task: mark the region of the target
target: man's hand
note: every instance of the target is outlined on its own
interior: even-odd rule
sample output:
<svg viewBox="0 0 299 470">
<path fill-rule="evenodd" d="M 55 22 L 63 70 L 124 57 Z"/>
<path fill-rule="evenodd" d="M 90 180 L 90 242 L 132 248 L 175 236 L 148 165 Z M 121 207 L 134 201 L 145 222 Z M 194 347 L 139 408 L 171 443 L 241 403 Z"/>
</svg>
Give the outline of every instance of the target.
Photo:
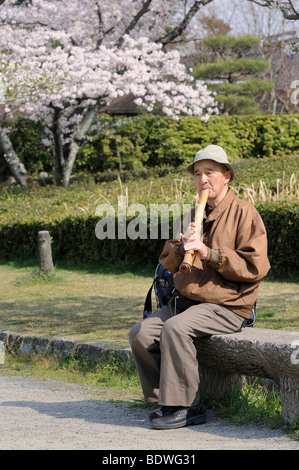
<svg viewBox="0 0 299 470">
<path fill-rule="evenodd" d="M 185 233 L 180 235 L 182 242 L 183 242 L 185 251 L 193 250 L 194 251 L 196 256 L 197 256 L 201 259 L 205 259 L 207 256 L 208 252 L 208 248 L 200 239 L 196 233 L 197 229 L 196 225 L 193 221 L 188 227 L 186 232 Z"/>
</svg>

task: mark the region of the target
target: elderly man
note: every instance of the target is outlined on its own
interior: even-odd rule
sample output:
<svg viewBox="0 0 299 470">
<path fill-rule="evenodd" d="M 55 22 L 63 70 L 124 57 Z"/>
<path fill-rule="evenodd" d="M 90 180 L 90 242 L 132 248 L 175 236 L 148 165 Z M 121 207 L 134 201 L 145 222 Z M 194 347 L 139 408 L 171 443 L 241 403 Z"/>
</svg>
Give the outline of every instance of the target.
<svg viewBox="0 0 299 470">
<path fill-rule="evenodd" d="M 195 186 L 198 193 L 205 189 L 209 190 L 203 225 L 203 240 L 193 238 L 196 227 L 194 223 L 190 224 L 185 235 L 181 234 L 181 238 L 167 241 L 159 259 L 160 263 L 174 273 L 174 281 L 176 292 L 172 301 L 142 321 L 134 325 L 130 332 L 130 342 L 146 402 L 157 402 L 160 406 L 150 414 L 151 427 L 157 429 L 168 429 L 206 422 L 206 409 L 200 401 L 199 386 L 200 381 L 196 351 L 193 339 L 214 334 L 228 334 L 238 331 L 249 316 L 257 299 L 259 284 L 270 268 L 267 256 L 267 237 L 265 227 L 259 214 L 250 203 L 236 198 L 227 184 L 234 178 L 234 172 L 223 149 L 215 145 L 210 145 L 197 153 L 192 164 L 186 169 L 194 175 Z M 183 260 L 185 251 L 191 249 L 195 251 L 195 259 L 190 273 L 186 274 L 179 271 L 179 267 Z"/>
</svg>

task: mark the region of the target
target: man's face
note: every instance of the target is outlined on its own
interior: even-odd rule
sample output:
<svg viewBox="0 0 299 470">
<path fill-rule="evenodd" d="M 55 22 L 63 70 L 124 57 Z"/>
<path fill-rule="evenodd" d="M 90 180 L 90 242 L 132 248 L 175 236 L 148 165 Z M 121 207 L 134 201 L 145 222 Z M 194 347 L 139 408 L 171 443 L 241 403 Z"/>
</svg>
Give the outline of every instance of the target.
<svg viewBox="0 0 299 470">
<path fill-rule="evenodd" d="M 202 190 L 207 189 L 209 190 L 208 202 L 212 204 L 216 202 L 217 204 L 225 196 L 227 189 L 227 184 L 229 181 L 231 176 L 231 172 L 225 168 L 225 166 L 217 163 L 212 160 L 202 160 L 194 164 L 194 180 L 197 192 L 200 193 Z"/>
</svg>

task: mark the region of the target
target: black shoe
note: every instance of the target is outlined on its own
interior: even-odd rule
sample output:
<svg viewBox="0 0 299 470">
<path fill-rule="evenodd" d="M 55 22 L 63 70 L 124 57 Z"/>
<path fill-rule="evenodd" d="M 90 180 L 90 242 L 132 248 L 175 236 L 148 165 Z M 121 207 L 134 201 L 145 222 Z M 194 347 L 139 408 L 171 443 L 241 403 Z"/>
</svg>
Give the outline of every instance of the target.
<svg viewBox="0 0 299 470">
<path fill-rule="evenodd" d="M 167 411 L 169 407 L 162 405 L 161 404 L 158 408 L 150 413 L 149 416 L 150 422 L 153 419 L 163 416 L 166 411 L 167 413 Z"/>
<path fill-rule="evenodd" d="M 165 407 L 166 409 L 161 414 L 161 416 L 151 419 L 151 424 L 152 428 L 164 430 L 165 429 L 174 429 L 190 425 L 195 425 L 202 424 L 206 423 L 207 417 L 206 410 L 203 404 L 200 403 L 199 405 L 191 407 Z"/>
</svg>

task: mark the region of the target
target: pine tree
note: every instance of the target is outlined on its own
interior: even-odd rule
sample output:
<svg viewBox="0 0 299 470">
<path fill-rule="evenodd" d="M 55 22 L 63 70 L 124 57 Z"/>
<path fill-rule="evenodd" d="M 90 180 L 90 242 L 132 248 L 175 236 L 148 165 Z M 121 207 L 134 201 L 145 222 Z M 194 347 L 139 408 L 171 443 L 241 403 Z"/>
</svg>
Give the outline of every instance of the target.
<svg viewBox="0 0 299 470">
<path fill-rule="evenodd" d="M 214 36 L 208 36 L 203 39 L 203 44 L 209 51 L 210 62 L 203 64 L 199 64 L 194 67 L 193 74 L 196 78 L 210 81 L 209 88 L 217 93 L 216 99 L 222 112 L 229 114 L 258 114 L 260 111 L 258 100 L 258 95 L 273 88 L 273 83 L 259 78 L 259 75 L 269 67 L 268 62 L 260 59 L 252 58 L 252 51 L 259 44 L 260 39 L 251 35 L 247 35 L 236 37 L 225 35 L 218 35 Z"/>
</svg>

